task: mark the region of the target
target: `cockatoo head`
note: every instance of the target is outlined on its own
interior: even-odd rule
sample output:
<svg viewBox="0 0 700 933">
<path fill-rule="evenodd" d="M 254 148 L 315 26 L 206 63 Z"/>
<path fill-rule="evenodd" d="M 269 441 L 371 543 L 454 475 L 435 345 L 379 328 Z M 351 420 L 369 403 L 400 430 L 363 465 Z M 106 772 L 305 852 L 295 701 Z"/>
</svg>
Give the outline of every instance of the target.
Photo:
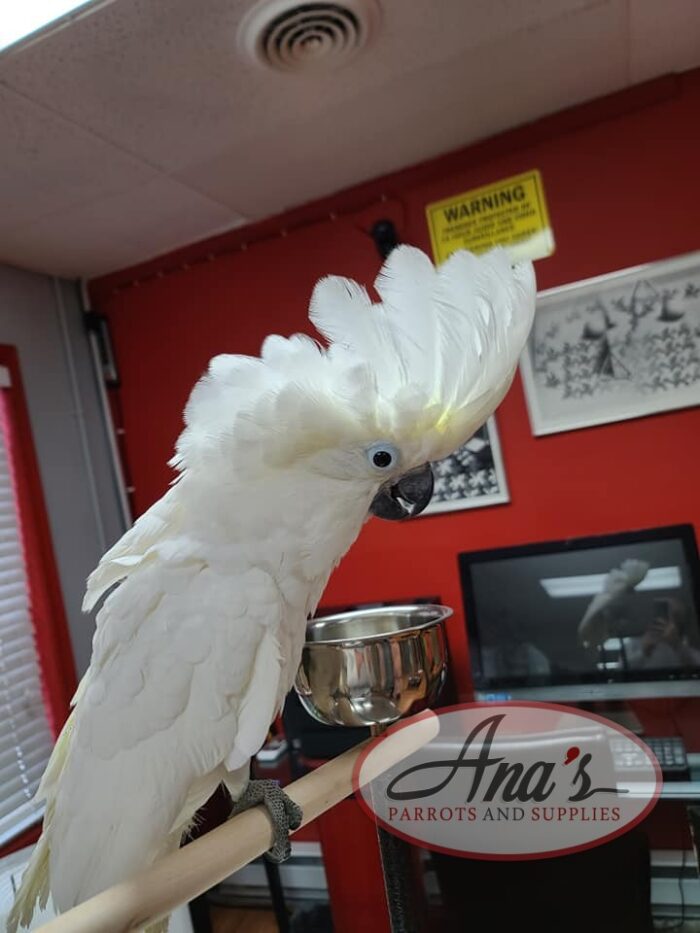
<svg viewBox="0 0 700 933">
<path fill-rule="evenodd" d="M 512 266 L 505 251 L 499 248 L 479 258 L 465 251 L 455 252 L 438 270 L 419 249 L 401 246 L 392 251 L 374 284 L 381 301 L 373 304 L 366 290 L 352 280 L 331 276 L 318 281 L 311 300 L 309 318 L 328 344 L 324 346 L 306 335 L 267 337 L 259 358 L 224 355 L 212 359 L 208 372 L 194 389 L 185 412 L 186 427 L 179 440 L 174 464 L 181 470 L 222 484 L 284 477 L 309 491 L 308 479 L 330 495 L 341 496 L 344 509 L 394 520 L 416 515 L 428 504 L 432 491 L 431 462 L 442 459 L 464 444 L 497 406 L 508 389 L 532 322 L 535 303 L 535 278 L 530 262 Z"/>
</svg>

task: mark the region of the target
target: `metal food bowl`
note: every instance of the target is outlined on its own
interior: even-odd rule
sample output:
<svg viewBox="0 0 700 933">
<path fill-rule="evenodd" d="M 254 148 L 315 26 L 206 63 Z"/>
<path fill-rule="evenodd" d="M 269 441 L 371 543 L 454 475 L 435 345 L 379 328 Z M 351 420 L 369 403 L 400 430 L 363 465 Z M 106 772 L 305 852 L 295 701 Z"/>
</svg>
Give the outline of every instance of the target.
<svg viewBox="0 0 700 933">
<path fill-rule="evenodd" d="M 447 651 L 443 623 L 453 612 L 448 607 L 437 605 L 406 605 L 363 610 L 323 617 L 309 621 L 307 628 L 307 638 L 295 684 L 296 690 L 304 707 L 316 719 L 326 724 L 356 727 L 388 725 L 402 717 L 430 707 L 437 699 L 446 677 Z"/>
</svg>

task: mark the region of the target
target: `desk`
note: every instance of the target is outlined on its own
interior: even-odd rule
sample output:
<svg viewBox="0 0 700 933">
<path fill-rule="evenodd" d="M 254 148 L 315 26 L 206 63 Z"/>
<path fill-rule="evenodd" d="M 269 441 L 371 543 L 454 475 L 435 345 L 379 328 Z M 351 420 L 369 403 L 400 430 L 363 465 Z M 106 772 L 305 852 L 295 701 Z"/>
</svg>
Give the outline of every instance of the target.
<svg viewBox="0 0 700 933">
<path fill-rule="evenodd" d="M 700 804 L 700 753 L 688 753 L 687 756 L 690 769 L 690 781 L 674 781 L 664 782 L 660 796 L 660 801 L 673 801 Z"/>
<path fill-rule="evenodd" d="M 700 910 L 700 884 L 697 877 L 697 863 L 694 851 L 681 841 L 679 847 L 659 849 L 653 848 L 651 853 L 652 869 L 652 907 L 655 916 L 670 919 L 678 919 L 683 913 L 688 918 L 697 917 Z M 690 811 L 700 807 L 700 753 L 688 753 L 687 757 L 690 768 L 690 780 L 664 782 L 656 809 L 657 813 L 666 804 L 685 806 L 686 817 L 692 829 L 693 822 Z M 658 819 L 666 820 L 666 815 L 659 814 Z M 682 820 L 682 813 L 679 811 L 677 819 Z M 654 813 L 648 818 L 653 821 Z"/>
</svg>

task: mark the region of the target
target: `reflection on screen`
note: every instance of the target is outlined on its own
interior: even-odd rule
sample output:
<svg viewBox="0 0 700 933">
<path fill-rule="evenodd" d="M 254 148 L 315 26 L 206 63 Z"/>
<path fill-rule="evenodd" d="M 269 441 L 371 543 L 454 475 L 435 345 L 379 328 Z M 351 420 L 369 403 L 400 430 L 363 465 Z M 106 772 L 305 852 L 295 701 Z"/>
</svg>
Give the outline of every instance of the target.
<svg viewBox="0 0 700 933">
<path fill-rule="evenodd" d="M 665 673 L 700 671 L 700 628 L 690 572 L 681 541 L 672 539 L 474 562 L 471 566 L 471 589 L 478 642 L 471 647 L 478 653 L 482 680 L 492 683 L 563 683 L 583 679 L 615 678 L 628 679 L 645 671 L 650 678 Z"/>
</svg>

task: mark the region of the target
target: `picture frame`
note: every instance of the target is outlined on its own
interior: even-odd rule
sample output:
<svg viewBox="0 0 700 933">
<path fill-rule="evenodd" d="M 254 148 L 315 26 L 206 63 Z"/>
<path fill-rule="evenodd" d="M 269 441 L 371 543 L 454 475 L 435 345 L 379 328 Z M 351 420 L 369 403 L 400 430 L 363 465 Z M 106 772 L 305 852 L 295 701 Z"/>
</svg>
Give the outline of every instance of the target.
<svg viewBox="0 0 700 933">
<path fill-rule="evenodd" d="M 520 362 L 520 367 L 531 425 L 535 436 L 585 428 L 693 406 L 700 404 L 700 251 L 678 257 L 638 266 L 540 292 L 533 327 Z"/>
<path fill-rule="evenodd" d="M 504 504 L 510 500 L 495 416 L 491 416 L 469 441 L 451 456 L 433 464 L 435 487 L 431 502 L 421 515 L 431 515 L 467 509 Z"/>
</svg>

